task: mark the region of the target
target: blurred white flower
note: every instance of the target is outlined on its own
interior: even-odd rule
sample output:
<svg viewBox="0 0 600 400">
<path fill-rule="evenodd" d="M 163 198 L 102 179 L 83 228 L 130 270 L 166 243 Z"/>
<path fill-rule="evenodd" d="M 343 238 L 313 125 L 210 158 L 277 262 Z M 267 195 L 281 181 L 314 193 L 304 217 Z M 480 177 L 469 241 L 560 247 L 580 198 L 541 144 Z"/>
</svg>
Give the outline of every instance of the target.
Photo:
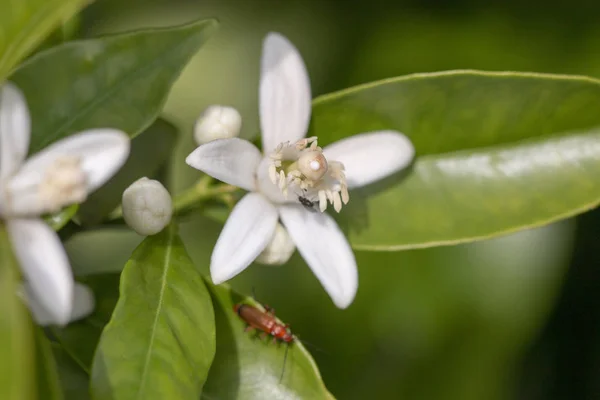
<svg viewBox="0 0 600 400">
<path fill-rule="evenodd" d="M 213 250 L 210 269 L 213 281 L 218 284 L 235 276 L 252 263 L 271 241 L 280 217 L 302 256 L 338 307 L 345 308 L 353 301 L 358 287 L 358 276 L 356 262 L 350 245 L 332 217 L 313 208 L 316 203 L 322 212 L 330 202 L 338 212 L 349 199 L 348 189 L 363 186 L 392 174 L 409 165 L 414 156 L 414 148 L 407 137 L 395 131 L 382 131 L 360 134 L 321 148 L 317 144 L 317 138 L 303 138 L 307 133 L 311 109 L 311 96 L 309 79 L 301 56 L 292 44 L 280 34 L 272 33 L 265 38 L 262 55 L 259 105 L 264 155 L 250 142 L 236 138 L 216 140 L 199 147 L 185 159 L 189 165 L 225 182 L 251 191 L 233 209 Z"/>
<path fill-rule="evenodd" d="M 259 256 L 256 258 L 256 262 L 266 265 L 283 265 L 290 259 L 296 247 L 286 229 L 278 222 L 276 226 L 274 234 L 269 243 Z"/>
<path fill-rule="evenodd" d="M 242 118 L 239 112 L 233 107 L 217 105 L 212 105 L 207 108 L 200 116 L 197 120 L 194 127 L 194 137 L 197 144 L 201 145 L 217 139 L 233 138 L 238 136 L 240 132 L 242 123 Z"/>
<path fill-rule="evenodd" d="M 1 89 L 0 98 L 0 218 L 6 226 L 15 254 L 20 264 L 30 295 L 48 311 L 49 320 L 57 324 L 64 324 L 68 322 L 72 313 L 73 283 L 72 272 L 65 252 L 58 236 L 39 216 L 45 213 L 54 212 L 67 205 L 84 201 L 88 194 L 102 185 L 122 166 L 128 156 L 130 143 L 126 133 L 112 129 L 94 129 L 69 136 L 47 147 L 26 160 L 30 137 L 30 117 L 26 102 L 20 90 L 7 82 Z"/>
<path fill-rule="evenodd" d="M 73 293 L 71 313 L 67 322 L 73 322 L 85 318 L 93 312 L 95 307 L 95 300 L 93 292 L 85 285 L 75 282 L 73 289 Z M 43 326 L 52 325 L 56 322 L 51 313 L 46 309 L 44 304 L 40 303 L 37 299 L 35 295 L 31 293 L 30 286 L 24 285 L 19 293 L 27 305 L 35 322 L 39 325 Z"/>
<path fill-rule="evenodd" d="M 167 190 L 159 181 L 150 179 L 143 177 L 134 182 L 123 192 L 122 199 L 122 207 L 124 220 L 134 231 L 141 235 L 153 235 L 163 230 L 168 225 L 171 220 L 172 214 L 172 202 L 170 194 Z"/>
</svg>

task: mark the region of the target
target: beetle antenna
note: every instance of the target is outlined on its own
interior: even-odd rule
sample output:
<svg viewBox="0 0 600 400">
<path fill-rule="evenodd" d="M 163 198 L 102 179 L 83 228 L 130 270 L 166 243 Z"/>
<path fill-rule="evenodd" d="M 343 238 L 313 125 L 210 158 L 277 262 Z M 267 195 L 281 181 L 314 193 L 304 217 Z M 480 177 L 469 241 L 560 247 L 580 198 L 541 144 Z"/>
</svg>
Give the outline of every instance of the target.
<svg viewBox="0 0 600 400">
<path fill-rule="evenodd" d="M 281 383 L 284 375 L 287 358 L 288 352 L 290 345 L 288 344 L 287 343 L 286 348 L 284 355 L 284 358 L 281 375 L 279 381 L 279 383 Z"/>
<path fill-rule="evenodd" d="M 328 354 L 327 352 L 321 349 L 312 343 L 304 340 L 302 340 L 297 337 L 295 337 L 295 339 L 304 345 L 306 345 L 314 350 L 315 350 L 324 354 Z"/>
</svg>

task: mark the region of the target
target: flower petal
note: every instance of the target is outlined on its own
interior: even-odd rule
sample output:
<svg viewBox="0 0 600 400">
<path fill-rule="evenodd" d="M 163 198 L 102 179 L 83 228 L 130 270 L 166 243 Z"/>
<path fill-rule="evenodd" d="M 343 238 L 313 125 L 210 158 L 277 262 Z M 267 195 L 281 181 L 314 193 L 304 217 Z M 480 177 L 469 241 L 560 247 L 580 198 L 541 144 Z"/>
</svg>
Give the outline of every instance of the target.
<svg viewBox="0 0 600 400">
<path fill-rule="evenodd" d="M 75 283 L 73 295 L 72 309 L 69 321 L 70 322 L 76 321 L 86 317 L 93 312 L 95 305 L 94 293 L 85 285 L 79 283 Z M 23 293 L 25 296 L 25 300 L 32 315 L 37 324 L 43 326 L 59 324 L 63 323 L 60 321 L 54 320 L 52 315 L 47 310 L 44 306 L 36 297 L 30 285 L 27 284 L 23 286 Z"/>
<path fill-rule="evenodd" d="M 249 193 L 242 198 L 234 208 L 229 216 L 212 253 L 210 270 L 212 279 L 215 284 L 219 284 L 237 275 L 253 262 L 269 243 L 275 231 L 278 216 L 275 208 L 265 197 L 258 193 Z"/>
<path fill-rule="evenodd" d="M 237 138 L 231 138 L 229 139 L 218 139 L 200 146 L 193 151 L 186 159 L 187 164 L 215 178 L 224 182 L 253 192 L 256 188 L 255 177 L 256 170 L 262 158 L 260 151 L 251 142 Z"/>
<path fill-rule="evenodd" d="M 349 189 L 364 186 L 395 173 L 409 165 L 414 158 L 415 150 L 410 140 L 404 135 L 395 131 L 378 131 L 352 136 L 334 143 L 324 148 L 323 152 L 328 160 L 340 161 L 344 164 L 346 177 Z"/>
<path fill-rule="evenodd" d="M 127 159 L 130 148 L 130 141 L 128 136 L 120 130 L 106 128 L 104 129 L 92 129 L 69 136 L 47 147 L 28 159 L 11 181 L 11 187 L 32 187 L 40 183 L 44 176 L 43 172 L 60 157 L 75 157 L 80 159 L 82 168 L 87 178 L 86 182 L 88 193 L 93 191 L 102 185 L 118 171 Z"/>
<path fill-rule="evenodd" d="M 66 324 L 71 316 L 73 295 L 73 278 L 67 256 L 58 236 L 49 226 L 39 219 L 12 219 L 7 221 L 7 228 L 14 251 L 28 284 L 31 288 L 32 294 L 47 311 L 51 319 L 58 324 Z"/>
<path fill-rule="evenodd" d="M 300 253 L 332 299 L 336 306 L 343 309 L 349 306 L 355 297 L 358 286 L 358 275 L 356 261 L 351 248 L 345 237 L 332 217 L 325 213 L 309 211 L 298 205 L 281 205 L 279 210 L 282 221 Z"/>
<path fill-rule="evenodd" d="M 14 85 L 7 82 L 2 86 L 0 94 L 0 181 L 12 174 L 16 171 L 26 157 L 28 151 L 30 136 L 30 118 L 26 101 L 21 91 Z"/>
<path fill-rule="evenodd" d="M 263 43 L 263 50 L 261 62 L 261 74 L 259 94 L 259 108 L 262 136 L 263 150 L 264 154 L 270 154 L 278 144 L 287 141 L 294 142 L 304 137 L 307 131 L 311 112 L 311 92 L 309 79 L 303 59 L 296 48 L 283 36 L 277 33 L 269 33 Z"/>
</svg>

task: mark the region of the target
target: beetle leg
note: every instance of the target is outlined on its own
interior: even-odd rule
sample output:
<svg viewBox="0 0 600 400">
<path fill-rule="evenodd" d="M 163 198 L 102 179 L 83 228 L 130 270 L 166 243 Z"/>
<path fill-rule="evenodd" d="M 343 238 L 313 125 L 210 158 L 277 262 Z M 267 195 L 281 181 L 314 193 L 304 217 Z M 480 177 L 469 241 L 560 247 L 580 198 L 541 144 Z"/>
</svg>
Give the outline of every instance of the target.
<svg viewBox="0 0 600 400">
<path fill-rule="evenodd" d="M 261 340 L 264 340 L 268 335 L 268 333 L 266 332 L 261 332 L 259 336 L 260 336 Z"/>
<path fill-rule="evenodd" d="M 252 326 L 248 325 L 246 327 L 245 325 L 244 332 L 246 333 L 251 332 L 255 329 Z"/>
</svg>

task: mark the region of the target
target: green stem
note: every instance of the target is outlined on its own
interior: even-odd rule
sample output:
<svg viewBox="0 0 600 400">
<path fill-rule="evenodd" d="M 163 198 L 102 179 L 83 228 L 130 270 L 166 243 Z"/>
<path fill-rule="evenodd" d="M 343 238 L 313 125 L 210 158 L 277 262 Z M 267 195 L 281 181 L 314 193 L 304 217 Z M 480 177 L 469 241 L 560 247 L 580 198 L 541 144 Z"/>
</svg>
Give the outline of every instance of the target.
<svg viewBox="0 0 600 400">
<path fill-rule="evenodd" d="M 174 214 L 179 215 L 183 214 L 198 206 L 204 201 L 214 199 L 222 200 L 226 196 L 235 192 L 239 188 L 228 184 L 223 184 L 211 185 L 212 178 L 206 176 L 202 178 L 194 185 L 188 189 L 176 196 L 173 201 Z"/>
</svg>

